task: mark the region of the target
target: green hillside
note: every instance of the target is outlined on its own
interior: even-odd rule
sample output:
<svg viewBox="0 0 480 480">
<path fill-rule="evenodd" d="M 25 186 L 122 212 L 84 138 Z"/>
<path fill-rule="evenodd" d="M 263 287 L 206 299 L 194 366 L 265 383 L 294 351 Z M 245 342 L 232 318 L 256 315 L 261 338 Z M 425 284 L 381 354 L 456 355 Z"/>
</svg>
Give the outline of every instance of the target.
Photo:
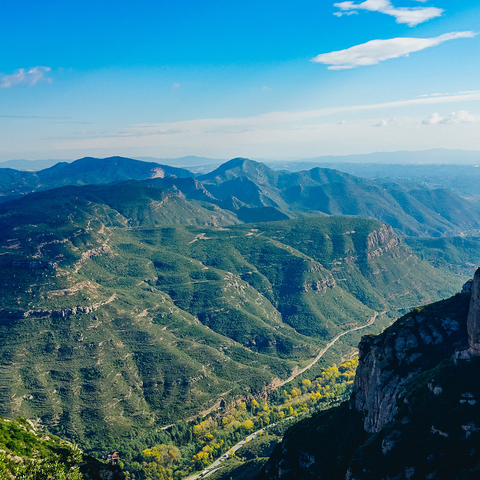
<svg viewBox="0 0 480 480">
<path fill-rule="evenodd" d="M 328 168 L 318 168 L 297 172 L 275 171 L 263 164 L 242 158 L 237 158 L 225 163 L 212 172 L 198 177 L 199 182 L 219 202 L 230 202 L 232 211 L 236 211 L 241 207 L 261 208 L 275 207 L 294 216 L 301 212 L 305 213 L 316 212 L 331 215 L 356 215 L 368 218 L 374 218 L 387 223 L 403 234 L 415 236 L 431 236 L 456 235 L 466 232 L 478 232 L 480 225 L 480 214 L 477 206 L 446 190 L 421 187 L 414 184 L 386 182 L 381 180 L 369 180 Z M 241 202 L 240 206 L 236 206 L 234 202 Z"/>
<path fill-rule="evenodd" d="M 477 267 L 480 263 L 480 237 L 454 237 L 432 238 L 419 238 L 407 237 L 405 241 L 418 257 L 427 261 L 437 268 L 441 268 L 461 276 L 472 277 Z"/>
<path fill-rule="evenodd" d="M 133 441 L 163 426 L 219 406 L 221 400 L 262 395 L 299 367 L 307 366 L 326 343 L 340 333 L 366 324 L 377 310 L 395 316 L 397 310 L 446 296 L 460 285 L 415 256 L 382 222 L 349 217 L 310 218 L 243 225 L 229 212 L 134 182 L 107 186 L 67 187 L 34 194 L 0 205 L 0 292 L 2 299 L 0 314 L 0 414 L 35 418 L 52 431 L 78 441 L 84 448 L 97 452 L 108 450 L 119 442 Z M 338 357 L 355 345 L 363 330 L 339 340 L 332 352 Z M 370 331 L 378 331 L 391 320 L 381 315 Z"/>
<path fill-rule="evenodd" d="M 70 185 L 108 184 L 130 180 L 136 180 L 174 176 L 181 178 L 193 175 L 187 170 L 155 163 L 151 163 L 120 157 L 111 157 L 102 159 L 86 157 L 70 163 L 61 162 L 51 167 L 35 172 L 19 171 L 8 168 L 0 168 L 0 201 L 6 201 L 39 190 L 45 190 Z"/>
<path fill-rule="evenodd" d="M 105 478 L 116 480 L 124 478 L 119 467 L 115 467 L 84 454 L 77 446 L 67 442 L 56 436 L 37 430 L 31 421 L 20 418 L 16 420 L 0 417 L 0 479 L 16 478 L 26 480 L 101 480 Z"/>
<path fill-rule="evenodd" d="M 168 189 L 181 198 L 201 202 L 203 208 L 227 210 L 241 222 L 260 222 L 309 216 L 350 215 L 376 219 L 389 224 L 399 233 L 405 235 L 434 237 L 460 235 L 477 235 L 480 230 L 480 212 L 478 205 L 444 188 L 429 188 L 413 183 L 361 178 L 329 168 L 314 168 L 300 172 L 276 171 L 261 163 L 243 158 L 236 158 L 225 163 L 210 173 L 193 178 L 195 174 L 183 169 L 119 157 L 100 159 L 86 157 L 71 163 L 60 163 L 52 167 L 36 172 L 22 172 L 9 169 L 0 169 L 0 201 L 8 201 L 34 191 L 50 189 L 68 185 L 104 185 L 140 179 L 145 185 L 159 189 Z"/>
</svg>

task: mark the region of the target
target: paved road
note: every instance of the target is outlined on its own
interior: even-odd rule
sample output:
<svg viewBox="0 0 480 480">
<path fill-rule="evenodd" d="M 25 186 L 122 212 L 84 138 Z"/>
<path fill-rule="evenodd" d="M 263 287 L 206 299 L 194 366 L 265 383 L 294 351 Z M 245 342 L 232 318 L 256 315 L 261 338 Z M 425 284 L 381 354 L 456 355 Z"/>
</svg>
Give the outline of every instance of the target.
<svg viewBox="0 0 480 480">
<path fill-rule="evenodd" d="M 362 329 L 366 328 L 370 326 L 375 322 L 378 317 L 379 313 L 375 312 L 374 316 L 370 318 L 368 323 L 364 325 L 355 327 L 338 335 L 333 339 L 324 347 L 310 364 L 302 369 L 299 370 L 293 375 L 281 383 L 277 388 L 278 388 L 290 382 L 298 376 L 314 366 L 323 356 L 340 338 L 349 333 Z"/>
<path fill-rule="evenodd" d="M 198 474 L 188 477 L 184 480 L 195 480 L 199 478 L 205 478 L 212 474 L 221 464 L 223 462 L 229 458 L 231 454 L 231 452 L 235 452 L 239 449 L 249 441 L 253 439 L 259 435 L 263 433 L 264 429 L 261 429 L 248 436 L 243 440 L 238 443 L 208 467 L 204 470 Z M 275 423 L 268 426 L 268 427 L 275 426 Z"/>
<path fill-rule="evenodd" d="M 310 364 L 297 372 L 286 380 L 279 386 L 282 386 L 290 382 L 299 375 L 300 375 L 315 365 L 322 357 L 340 338 L 349 333 L 369 327 L 375 322 L 378 317 L 379 313 L 375 312 L 374 316 L 370 318 L 369 322 L 364 325 L 355 327 L 338 335 L 333 339 L 324 347 Z M 200 473 L 186 478 L 185 480 L 195 480 L 199 478 L 205 478 L 212 474 L 230 455 L 230 452 L 235 452 L 249 441 L 262 433 L 264 429 L 276 424 L 272 424 L 258 431 L 253 433 L 237 444 L 208 467 Z"/>
</svg>

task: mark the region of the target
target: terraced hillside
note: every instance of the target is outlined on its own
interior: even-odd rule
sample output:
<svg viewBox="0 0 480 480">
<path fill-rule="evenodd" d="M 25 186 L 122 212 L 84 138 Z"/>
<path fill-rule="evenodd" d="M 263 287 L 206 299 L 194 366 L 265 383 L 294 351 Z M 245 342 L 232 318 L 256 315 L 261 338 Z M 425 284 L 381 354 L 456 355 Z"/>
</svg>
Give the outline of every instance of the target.
<svg viewBox="0 0 480 480">
<path fill-rule="evenodd" d="M 0 205 L 0 292 L 2 299 L 0 314 L 0 414 L 32 418 L 88 448 L 107 449 L 119 438 L 134 438 L 150 426 L 155 428 L 218 406 L 221 400 L 260 394 L 314 359 L 318 350 L 337 334 L 367 323 L 376 311 L 395 311 L 448 295 L 459 284 L 416 257 L 387 226 L 377 221 L 348 217 L 313 218 L 243 225 L 230 212 L 134 182 L 105 186 L 71 187 L 37 193 Z M 377 330 L 390 321 L 385 315 L 374 324 Z M 348 341 L 356 343 L 358 335 Z"/>
</svg>

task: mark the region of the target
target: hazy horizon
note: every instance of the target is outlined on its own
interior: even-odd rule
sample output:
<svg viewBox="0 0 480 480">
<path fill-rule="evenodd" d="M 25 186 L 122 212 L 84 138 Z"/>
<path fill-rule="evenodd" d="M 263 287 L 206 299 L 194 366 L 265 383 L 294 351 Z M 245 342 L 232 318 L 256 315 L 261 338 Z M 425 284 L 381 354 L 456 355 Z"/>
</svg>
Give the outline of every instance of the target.
<svg viewBox="0 0 480 480">
<path fill-rule="evenodd" d="M 81 3 L 52 1 L 47 8 L 37 2 L 7 3 L 0 21 L 0 37 L 6 46 L 0 69 L 0 160 L 123 156 L 134 157 L 177 158 L 192 154 L 212 158 L 306 158 L 441 148 L 480 151 L 480 65 L 475 61 L 480 52 L 480 38 L 476 30 L 480 16 L 480 5 L 473 0 L 377 0 L 338 2 L 305 1 L 298 4 L 268 0 L 261 2 L 168 2 L 148 1 L 136 5 L 126 0 L 95 2 L 88 0 Z"/>
</svg>

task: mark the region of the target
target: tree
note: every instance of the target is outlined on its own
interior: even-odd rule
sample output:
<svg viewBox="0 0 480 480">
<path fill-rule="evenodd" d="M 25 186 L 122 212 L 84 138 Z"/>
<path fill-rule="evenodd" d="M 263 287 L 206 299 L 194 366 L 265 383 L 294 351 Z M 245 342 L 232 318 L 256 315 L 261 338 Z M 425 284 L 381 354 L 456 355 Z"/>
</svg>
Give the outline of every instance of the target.
<svg viewBox="0 0 480 480">
<path fill-rule="evenodd" d="M 254 428 L 254 423 L 250 420 L 248 419 L 244 421 L 241 426 L 246 432 L 252 432 Z"/>
<path fill-rule="evenodd" d="M 83 480 L 84 478 L 80 471 L 78 464 L 82 459 L 82 452 L 74 450 L 71 454 L 64 462 L 58 454 L 51 457 L 32 460 L 28 459 L 24 460 L 23 463 L 16 464 L 12 464 L 2 451 L 0 455 L 0 478 L 9 478 L 11 473 L 16 480 Z"/>
<path fill-rule="evenodd" d="M 175 462 L 181 461 L 181 455 L 179 449 L 173 445 L 169 445 L 161 444 L 145 450 L 142 453 L 143 461 L 147 463 L 156 463 L 163 466 L 168 466 Z"/>
</svg>

